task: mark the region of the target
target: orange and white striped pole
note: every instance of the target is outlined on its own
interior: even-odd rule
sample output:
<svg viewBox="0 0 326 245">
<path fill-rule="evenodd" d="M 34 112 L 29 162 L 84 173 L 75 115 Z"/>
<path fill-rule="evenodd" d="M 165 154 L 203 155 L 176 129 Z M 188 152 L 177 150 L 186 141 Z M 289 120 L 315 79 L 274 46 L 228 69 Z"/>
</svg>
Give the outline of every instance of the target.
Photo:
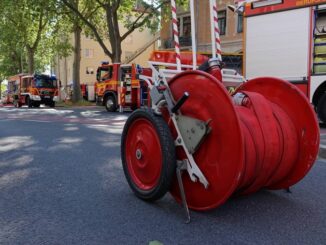
<svg viewBox="0 0 326 245">
<path fill-rule="evenodd" d="M 177 70 L 180 71 L 181 71 L 181 60 L 180 49 L 179 36 L 178 25 L 176 10 L 176 4 L 175 0 L 171 0 L 172 19 L 173 26 L 173 30 L 174 42 L 175 46 L 176 58 Z"/>
</svg>

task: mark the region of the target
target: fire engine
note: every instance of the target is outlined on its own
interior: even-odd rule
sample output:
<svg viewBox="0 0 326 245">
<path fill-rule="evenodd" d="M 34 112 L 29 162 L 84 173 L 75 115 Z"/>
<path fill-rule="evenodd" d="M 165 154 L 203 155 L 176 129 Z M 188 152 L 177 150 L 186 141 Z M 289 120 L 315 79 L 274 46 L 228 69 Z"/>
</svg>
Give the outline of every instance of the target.
<svg viewBox="0 0 326 245">
<path fill-rule="evenodd" d="M 244 50 L 244 74 L 247 79 L 262 76 L 275 76 L 289 81 L 295 85 L 307 96 L 314 107 L 321 121 L 326 122 L 326 17 L 326 0 L 261 0 L 259 1 L 252 1 L 244 5 Z"/>
<path fill-rule="evenodd" d="M 18 74 L 8 78 L 8 95 L 12 100 L 16 107 L 20 107 L 26 105 L 29 107 L 39 107 L 42 103 L 51 107 L 55 107 L 55 102 L 59 100 L 58 91 L 58 85 L 56 77 L 40 74 L 29 75 L 27 74 Z"/>
<path fill-rule="evenodd" d="M 176 69 L 175 65 L 176 59 L 175 53 L 170 51 L 155 51 L 150 55 L 149 62 L 149 68 L 144 68 L 135 64 L 118 64 L 120 63 L 110 64 L 107 62 L 102 62 L 101 66 L 97 68 L 97 81 L 95 84 L 95 99 L 98 105 L 103 105 L 110 112 L 116 111 L 120 107 L 121 109 L 128 107 L 134 110 L 143 106 L 150 106 L 150 98 L 148 94 L 148 84 L 145 80 L 140 78 L 141 77 L 149 79 L 148 83 L 152 84 L 152 70 L 159 69 L 165 72 L 169 71 L 171 75 L 175 74 Z M 222 69 L 221 73 L 223 77 L 223 82 L 226 88 L 231 92 L 237 87 L 245 81 L 242 76 L 232 69 Z M 192 64 L 193 60 L 192 53 L 188 52 L 181 52 L 182 71 L 192 70 Z M 196 58 L 199 65 L 203 65 L 202 69 L 205 69 L 205 65 L 209 59 L 208 56 L 197 54 Z"/>
<path fill-rule="evenodd" d="M 149 72 L 148 69 L 142 68 L 135 64 L 123 64 L 117 63 L 109 64 L 109 62 L 102 62 L 101 66 L 97 70 L 97 81 L 95 84 L 95 99 L 97 104 L 105 106 L 106 110 L 110 112 L 114 112 L 120 107 L 129 107 L 134 110 L 147 103 L 148 103 L 147 90 L 147 85 L 142 81 L 138 77 L 140 73 L 145 73 Z"/>
</svg>

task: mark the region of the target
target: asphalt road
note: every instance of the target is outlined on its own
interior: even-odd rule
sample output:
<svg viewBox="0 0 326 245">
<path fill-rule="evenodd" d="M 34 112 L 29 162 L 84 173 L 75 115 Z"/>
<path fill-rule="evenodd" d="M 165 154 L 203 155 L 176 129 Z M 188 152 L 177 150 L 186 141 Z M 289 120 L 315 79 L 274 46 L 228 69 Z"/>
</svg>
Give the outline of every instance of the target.
<svg viewBox="0 0 326 245">
<path fill-rule="evenodd" d="M 69 110 L 57 109 L 30 109 L 0 108 L 0 244 L 148 244 L 152 241 L 158 241 L 164 244 L 325 244 L 326 238 L 326 161 L 318 160 L 306 178 L 294 187 L 292 194 L 281 191 L 262 191 L 250 196 L 233 198 L 221 207 L 213 211 L 202 213 L 192 212 L 192 223 L 185 225 L 183 209 L 169 195 L 154 204 L 144 202 L 136 198 L 130 190 L 124 177 L 120 159 L 120 137 L 123 125 L 129 114 L 107 113 L 101 108 L 95 108 Z"/>
</svg>

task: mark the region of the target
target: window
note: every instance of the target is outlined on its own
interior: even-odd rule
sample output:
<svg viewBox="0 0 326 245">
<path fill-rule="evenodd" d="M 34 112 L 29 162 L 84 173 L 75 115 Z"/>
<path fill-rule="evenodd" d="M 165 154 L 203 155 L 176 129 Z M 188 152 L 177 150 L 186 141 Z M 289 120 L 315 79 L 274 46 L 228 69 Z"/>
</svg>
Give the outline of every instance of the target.
<svg viewBox="0 0 326 245">
<path fill-rule="evenodd" d="M 21 92 L 25 93 L 26 91 L 27 93 L 27 88 L 28 88 L 30 83 L 30 79 L 28 78 L 24 78 L 22 79 L 21 88 Z"/>
<path fill-rule="evenodd" d="M 93 58 L 94 56 L 94 49 L 85 49 L 85 57 L 88 58 Z"/>
<path fill-rule="evenodd" d="M 104 81 L 112 79 L 113 73 L 113 66 L 109 66 L 107 67 L 102 67 L 98 69 L 97 78 L 98 81 Z"/>
<path fill-rule="evenodd" d="M 53 88 L 57 87 L 57 80 L 48 78 L 49 77 L 45 77 L 41 76 L 42 77 L 37 77 L 35 81 L 35 86 L 38 88 Z"/>
<path fill-rule="evenodd" d="M 191 35 L 191 19 L 190 15 L 184 15 L 186 16 L 182 16 L 178 17 L 177 22 L 178 20 L 178 26 L 179 36 L 182 37 L 190 37 Z M 173 24 L 172 26 L 172 31 L 173 29 Z"/>
<path fill-rule="evenodd" d="M 190 37 L 191 35 L 191 20 L 190 16 L 185 16 L 184 18 L 183 16 L 182 31 L 181 33 L 180 31 L 181 36 L 186 37 Z"/>
<path fill-rule="evenodd" d="M 86 67 L 86 74 L 94 74 L 94 68 L 92 67 Z"/>
<path fill-rule="evenodd" d="M 238 33 L 242 33 L 243 31 L 243 15 L 242 14 L 238 14 L 237 30 Z"/>
<path fill-rule="evenodd" d="M 22 81 L 22 88 L 24 88 L 24 89 L 28 87 L 28 81 L 29 83 L 28 78 L 23 78 Z"/>
<path fill-rule="evenodd" d="M 180 46 L 184 47 L 187 46 L 191 46 L 191 18 L 189 14 L 186 15 L 178 16 L 178 20 L 177 18 L 178 23 L 179 39 Z M 174 39 L 173 34 L 173 23 L 172 25 L 172 33 L 171 37 L 172 37 L 170 42 Z M 168 47 L 172 47 L 171 43 L 168 43 L 165 45 Z"/>
<path fill-rule="evenodd" d="M 220 35 L 225 35 L 226 31 L 226 10 L 222 10 L 224 11 L 219 11 L 218 14 L 218 24 L 220 32 Z"/>
</svg>

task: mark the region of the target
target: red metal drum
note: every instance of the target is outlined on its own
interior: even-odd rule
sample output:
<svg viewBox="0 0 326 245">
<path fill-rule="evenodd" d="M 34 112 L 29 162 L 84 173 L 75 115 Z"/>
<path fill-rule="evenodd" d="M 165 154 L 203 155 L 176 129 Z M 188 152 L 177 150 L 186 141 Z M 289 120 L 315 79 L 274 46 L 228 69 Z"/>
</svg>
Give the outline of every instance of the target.
<svg viewBox="0 0 326 245">
<path fill-rule="evenodd" d="M 227 200 L 233 194 L 249 194 L 257 191 L 262 188 L 277 189 L 288 188 L 302 179 L 312 166 L 318 153 L 319 137 L 319 129 L 316 117 L 314 112 L 305 96 L 293 85 L 285 81 L 274 78 L 259 78 L 249 81 L 237 89 L 236 93 L 241 93 L 245 96 L 240 104 L 235 105 L 221 83 L 211 75 L 200 71 L 188 71 L 175 76 L 169 83 L 172 94 L 177 101 L 186 91 L 191 95 L 180 110 L 183 115 L 206 121 L 211 120 L 210 126 L 212 130 L 200 147 L 194 154 L 195 161 L 209 182 L 209 186 L 206 190 L 202 184 L 192 182 L 187 174 L 183 173 L 183 182 L 189 207 L 195 210 L 207 210 L 217 207 Z M 170 192 L 179 203 L 181 199 L 176 179 Z M 182 159 L 183 155 L 179 149 L 177 158 Z"/>
<path fill-rule="evenodd" d="M 231 98 L 221 82 L 207 73 L 200 71 L 187 71 L 175 76 L 169 83 L 170 88 L 174 98 L 179 99 L 186 91 L 190 94 L 189 98 L 181 108 L 182 115 L 196 118 L 203 121 L 211 120 L 210 126 L 212 130 L 200 147 L 194 154 L 195 161 L 209 182 L 209 186 L 207 190 L 200 182 L 195 183 L 191 181 L 187 173 L 183 173 L 183 182 L 189 207 L 195 210 L 206 210 L 214 208 L 222 204 L 230 197 L 237 187 L 241 177 L 244 166 L 244 151 L 243 138 L 238 117 L 235 111 Z M 177 183 L 175 180 L 170 192 L 179 203 L 181 199 Z"/>
<path fill-rule="evenodd" d="M 268 181 L 262 186 L 272 189 L 278 189 L 287 188 L 295 184 L 303 178 L 308 172 L 314 163 L 318 153 L 319 145 L 319 127 L 315 112 L 304 94 L 296 87 L 288 82 L 280 79 L 268 77 L 260 77 L 249 81 L 238 88 L 237 92 L 250 92 L 257 93 L 263 96 L 270 102 L 274 116 L 281 127 L 281 131 L 283 135 L 284 143 L 281 155 L 280 161 L 273 164 L 278 166 L 269 177 Z"/>
</svg>

